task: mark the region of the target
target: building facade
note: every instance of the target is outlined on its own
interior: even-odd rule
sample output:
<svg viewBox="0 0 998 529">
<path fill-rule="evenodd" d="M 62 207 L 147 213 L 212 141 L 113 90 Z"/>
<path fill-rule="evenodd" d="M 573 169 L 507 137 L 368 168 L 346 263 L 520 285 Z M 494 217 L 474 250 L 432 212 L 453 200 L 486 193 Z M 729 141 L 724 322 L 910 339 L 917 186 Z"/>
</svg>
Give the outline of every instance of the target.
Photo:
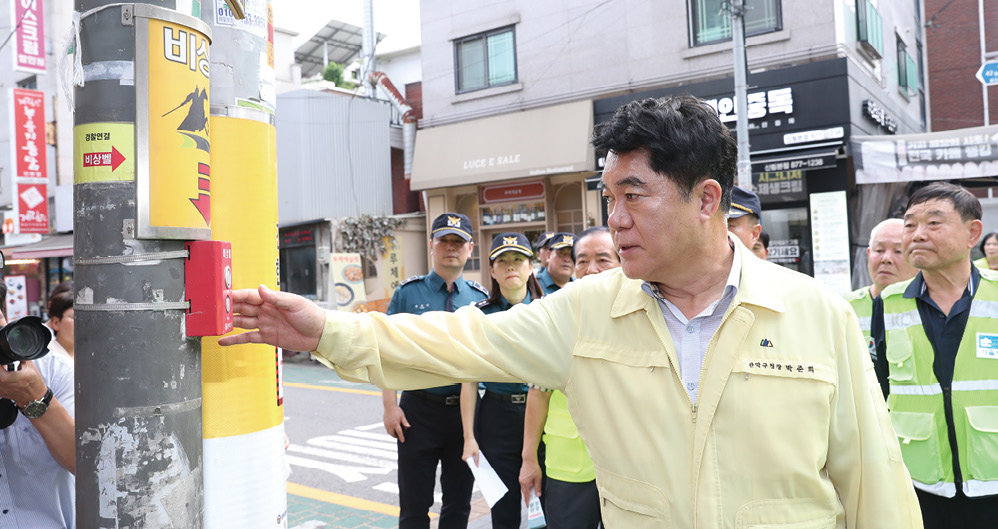
<svg viewBox="0 0 998 529">
<path fill-rule="evenodd" d="M 513 0 L 455 6 L 443 0 L 422 0 L 423 106 L 412 185 L 425 193 L 428 217 L 449 209 L 469 214 L 483 243 L 493 232 L 506 229 L 575 231 L 606 221 L 596 190 L 601 156 L 588 145 L 592 125 L 606 119 L 617 107 L 631 100 L 685 93 L 708 99 L 733 130 L 734 116 L 730 20 L 717 0 L 618 1 L 572 0 L 555 4 Z M 922 14 L 920 2 L 845 0 L 800 3 L 777 0 L 749 0 L 746 20 L 750 137 L 754 182 L 764 204 L 763 225 L 777 244 L 774 261 L 818 276 L 841 290 L 849 287 L 853 256 L 867 242 L 860 234 L 848 142 L 850 135 L 897 134 L 925 131 L 927 93 L 921 80 Z M 482 252 L 467 272 L 481 274 Z"/>
<path fill-rule="evenodd" d="M 941 131 L 998 124 L 998 88 L 984 86 L 975 76 L 983 63 L 989 61 L 998 61 L 998 2 L 991 0 L 976 2 L 949 2 L 945 0 L 925 0 L 925 38 L 929 88 L 933 94 L 930 107 L 932 131 Z"/>
</svg>

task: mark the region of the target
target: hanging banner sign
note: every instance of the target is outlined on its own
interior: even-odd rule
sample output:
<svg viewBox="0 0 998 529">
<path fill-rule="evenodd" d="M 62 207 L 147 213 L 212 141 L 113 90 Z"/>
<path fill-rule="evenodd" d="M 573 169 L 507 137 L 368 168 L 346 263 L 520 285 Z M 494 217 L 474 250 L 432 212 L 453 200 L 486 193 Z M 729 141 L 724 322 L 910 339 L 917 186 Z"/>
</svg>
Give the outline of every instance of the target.
<svg viewBox="0 0 998 529">
<path fill-rule="evenodd" d="M 46 73 L 46 57 L 44 27 L 44 5 L 43 0 L 12 0 L 12 19 L 16 27 L 14 38 L 15 69 L 35 73 Z"/>
<path fill-rule="evenodd" d="M 17 183 L 17 220 L 19 233 L 49 233 L 49 223 L 47 189 L 47 184 Z"/>
<path fill-rule="evenodd" d="M 200 20 L 146 4 L 135 4 L 136 38 L 136 137 L 147 141 L 138 141 L 136 180 L 138 213 L 137 230 L 139 238 L 202 240 L 210 239 L 210 192 L 211 188 L 210 145 L 208 130 L 209 102 L 209 58 L 210 28 Z"/>
<path fill-rule="evenodd" d="M 920 134 L 889 136 L 853 136 L 852 143 L 857 184 L 903 182 L 927 180 L 947 180 L 998 176 L 998 125 Z"/>
<path fill-rule="evenodd" d="M 13 129 L 11 135 L 14 140 L 12 144 L 13 148 L 12 159 L 16 161 L 14 176 L 22 178 L 47 178 L 47 171 L 45 133 L 45 97 L 43 92 L 25 89 L 15 88 L 12 93 L 12 105 Z"/>
</svg>

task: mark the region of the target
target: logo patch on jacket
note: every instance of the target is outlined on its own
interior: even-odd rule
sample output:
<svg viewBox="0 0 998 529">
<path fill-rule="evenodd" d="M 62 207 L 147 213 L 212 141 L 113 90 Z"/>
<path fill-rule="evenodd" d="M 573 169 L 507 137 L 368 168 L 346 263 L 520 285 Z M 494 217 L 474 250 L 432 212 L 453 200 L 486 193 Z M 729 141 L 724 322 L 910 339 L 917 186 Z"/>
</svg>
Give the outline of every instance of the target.
<svg viewBox="0 0 998 529">
<path fill-rule="evenodd" d="M 976 354 L 977 358 L 990 359 L 998 359 L 998 334 L 988 333 L 976 333 Z"/>
<path fill-rule="evenodd" d="M 765 347 L 773 347 L 773 342 L 768 339 L 763 338 L 765 339 L 761 339 L 760 346 Z"/>
</svg>

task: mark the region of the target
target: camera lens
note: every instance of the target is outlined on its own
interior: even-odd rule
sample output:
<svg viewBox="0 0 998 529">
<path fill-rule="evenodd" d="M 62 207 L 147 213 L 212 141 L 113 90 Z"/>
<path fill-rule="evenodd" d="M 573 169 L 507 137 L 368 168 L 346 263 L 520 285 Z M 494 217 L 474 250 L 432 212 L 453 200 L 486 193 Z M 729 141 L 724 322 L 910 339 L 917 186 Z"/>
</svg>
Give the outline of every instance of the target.
<svg viewBox="0 0 998 529">
<path fill-rule="evenodd" d="M 18 357 L 26 359 L 30 359 L 36 355 L 39 350 L 44 348 L 39 337 L 36 329 L 32 327 L 15 325 L 6 337 L 12 354 Z"/>
</svg>

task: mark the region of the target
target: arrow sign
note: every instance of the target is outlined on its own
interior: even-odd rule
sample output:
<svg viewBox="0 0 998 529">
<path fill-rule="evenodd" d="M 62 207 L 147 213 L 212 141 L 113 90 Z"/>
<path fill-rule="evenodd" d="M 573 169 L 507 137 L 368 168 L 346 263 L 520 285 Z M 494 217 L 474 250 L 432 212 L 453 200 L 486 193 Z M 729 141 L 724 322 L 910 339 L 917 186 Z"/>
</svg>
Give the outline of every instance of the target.
<svg viewBox="0 0 998 529">
<path fill-rule="evenodd" d="M 983 63 L 979 70 L 976 73 L 976 77 L 983 85 L 987 86 L 998 85 L 998 61 L 988 61 Z"/>
<path fill-rule="evenodd" d="M 113 146 L 111 152 L 95 152 L 83 154 L 83 167 L 111 166 L 112 172 L 115 171 L 126 158 Z"/>
</svg>

